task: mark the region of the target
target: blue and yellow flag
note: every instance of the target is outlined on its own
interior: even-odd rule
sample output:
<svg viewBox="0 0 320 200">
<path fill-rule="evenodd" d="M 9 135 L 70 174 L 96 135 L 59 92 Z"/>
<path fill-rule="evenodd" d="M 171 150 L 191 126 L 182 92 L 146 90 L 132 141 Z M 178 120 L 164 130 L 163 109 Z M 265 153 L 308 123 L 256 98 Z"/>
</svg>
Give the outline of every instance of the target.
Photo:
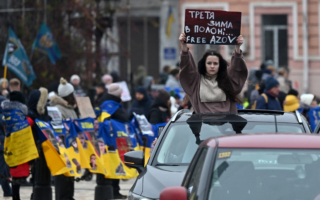
<svg viewBox="0 0 320 200">
<path fill-rule="evenodd" d="M 105 142 L 107 151 L 103 156 L 104 162 L 108 172 L 106 178 L 119 179 L 128 179 L 136 177 L 138 174 L 136 170 L 128 167 L 124 164 L 124 154 L 130 151 L 139 150 L 134 132 L 134 128 L 128 123 L 124 123 L 114 120 L 107 120 L 100 124 L 99 129 L 98 141 L 101 137 Z"/>
<path fill-rule="evenodd" d="M 102 174 L 107 175 L 107 171 L 104 166 L 103 158 L 100 155 L 100 150 L 99 143 L 97 139 L 97 135 L 95 131 L 94 130 L 94 119 L 90 118 L 85 118 L 83 119 L 79 119 L 75 120 L 75 124 L 77 124 L 76 128 L 77 130 L 77 134 L 81 144 L 79 149 L 80 151 L 81 159 L 81 163 L 82 161 L 86 162 L 86 168 L 90 170 L 93 173 L 98 173 Z M 105 151 L 105 144 L 106 143 L 102 142 L 102 151 Z"/>
<path fill-rule="evenodd" d="M 14 167 L 25 163 L 35 159 L 39 157 L 32 132 L 32 130 L 27 120 L 25 115 L 19 110 L 3 110 L 4 120 L 6 124 L 6 134 L 4 146 L 4 156 L 5 160 L 9 167 Z"/>
<path fill-rule="evenodd" d="M 24 48 L 19 39 L 11 28 L 9 28 L 9 33 L 8 40 L 6 46 L 5 53 L 3 59 L 3 66 L 6 66 L 13 72 L 24 82 L 27 87 L 29 87 L 36 78 L 33 68 L 31 64 Z"/>
<path fill-rule="evenodd" d="M 47 165 L 52 175 L 54 176 L 66 173 L 66 172 L 70 171 L 71 166 L 68 162 L 68 156 L 65 156 L 66 152 L 65 146 L 61 139 L 65 138 L 60 135 L 62 134 L 57 134 L 51 127 L 47 122 L 39 121 L 41 120 L 36 119 L 37 128 L 37 132 L 42 146 Z"/>
<path fill-rule="evenodd" d="M 173 13 L 172 8 L 173 7 L 169 6 L 168 13 L 167 25 L 166 32 L 168 38 L 172 37 L 171 36 L 171 28 L 172 24 L 174 21 L 174 17 Z"/>
<path fill-rule="evenodd" d="M 104 102 L 103 103 L 100 107 L 99 110 L 100 110 L 99 115 L 97 115 L 99 123 L 100 122 L 104 122 L 104 120 L 108 118 L 120 107 L 122 107 L 122 105 L 120 103 L 110 100 Z"/>
<path fill-rule="evenodd" d="M 318 107 L 310 109 L 307 113 L 309 117 L 309 121 L 310 125 L 312 131 L 314 131 L 317 125 L 320 120 L 320 107 Z"/>
<path fill-rule="evenodd" d="M 32 50 L 35 50 L 40 52 L 48 56 L 52 64 L 55 64 L 57 60 L 59 60 L 61 57 L 60 49 L 54 39 L 50 29 L 44 24 L 42 24 L 39 31 L 37 36 L 33 44 Z"/>
</svg>

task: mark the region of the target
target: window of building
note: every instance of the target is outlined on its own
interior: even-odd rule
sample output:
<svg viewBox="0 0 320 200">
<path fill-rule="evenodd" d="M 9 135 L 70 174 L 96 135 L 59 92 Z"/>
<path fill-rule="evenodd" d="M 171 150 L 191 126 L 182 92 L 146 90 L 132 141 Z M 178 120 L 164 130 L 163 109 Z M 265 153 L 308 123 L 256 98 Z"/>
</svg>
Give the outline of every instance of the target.
<svg viewBox="0 0 320 200">
<path fill-rule="evenodd" d="M 288 46 L 287 19 L 287 15 L 262 15 L 262 40 L 261 44 L 262 56 L 263 61 L 272 60 L 275 68 L 283 67 L 287 67 L 288 63 Z"/>
</svg>

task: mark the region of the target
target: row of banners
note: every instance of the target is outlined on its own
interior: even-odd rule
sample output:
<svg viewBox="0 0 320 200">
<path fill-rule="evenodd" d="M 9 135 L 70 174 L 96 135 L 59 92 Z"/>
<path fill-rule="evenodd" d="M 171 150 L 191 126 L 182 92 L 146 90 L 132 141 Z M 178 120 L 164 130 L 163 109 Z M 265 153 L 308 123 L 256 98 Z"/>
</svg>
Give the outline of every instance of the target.
<svg viewBox="0 0 320 200">
<path fill-rule="evenodd" d="M 5 53 L 3 59 L 3 66 L 6 66 L 13 72 L 23 81 L 26 86 L 30 86 L 36 78 L 33 68 L 25 50 L 22 44 L 17 36 L 14 32 L 10 26 L 9 30 L 8 39 L 6 46 Z M 32 51 L 37 51 L 47 56 L 50 60 L 52 64 L 55 64 L 57 60 L 61 58 L 60 50 L 57 44 L 54 39 L 50 29 L 44 24 L 42 24 L 34 42 L 32 47 Z"/>
<path fill-rule="evenodd" d="M 151 125 L 144 116 L 136 115 L 130 123 L 125 123 L 115 120 L 105 120 L 99 123 L 99 129 L 97 133 L 94 129 L 94 118 L 89 118 L 63 121 L 63 126 L 58 129 L 54 129 L 50 122 L 36 120 L 36 133 L 40 140 L 48 167 L 53 175 L 63 175 L 71 177 L 77 176 L 81 176 L 81 169 L 88 169 L 93 173 L 104 174 L 106 178 L 119 179 L 128 179 L 136 177 L 138 174 L 136 170 L 128 167 L 124 164 L 124 154 L 130 151 L 141 150 L 145 152 L 145 162 L 147 162 L 150 156 L 150 149 L 155 138 L 158 137 L 158 128 L 166 124 Z M 38 158 L 38 151 L 35 144 L 32 130 L 25 115 L 19 110 L 7 110 L 3 112 L 7 132 L 5 142 L 5 149 L 4 154 L 7 164 L 12 167 L 25 163 L 34 159 Z"/>
</svg>

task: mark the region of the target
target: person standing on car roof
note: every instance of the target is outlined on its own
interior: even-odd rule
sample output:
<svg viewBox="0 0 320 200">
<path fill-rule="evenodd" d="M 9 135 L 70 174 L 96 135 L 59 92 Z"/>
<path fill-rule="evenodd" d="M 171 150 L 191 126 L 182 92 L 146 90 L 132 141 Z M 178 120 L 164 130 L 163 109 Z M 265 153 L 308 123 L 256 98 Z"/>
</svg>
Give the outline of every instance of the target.
<svg viewBox="0 0 320 200">
<path fill-rule="evenodd" d="M 238 96 L 243 87 L 248 75 L 248 71 L 240 47 L 243 43 L 243 37 L 240 35 L 237 39 L 238 45 L 236 45 L 235 50 L 231 59 L 231 63 L 229 68 L 227 62 L 221 55 L 221 54 L 213 50 L 207 50 L 198 63 L 198 67 L 197 67 L 192 55 L 185 42 L 186 40 L 186 34 L 182 33 L 179 38 L 182 51 L 181 53 L 180 72 L 180 82 L 183 89 L 190 97 L 190 101 L 196 113 L 214 113 L 218 112 L 237 113 L 237 108 L 236 103 L 241 102 L 240 98 Z"/>
<path fill-rule="evenodd" d="M 280 93 L 279 87 L 279 83 L 275 78 L 271 77 L 270 77 L 266 79 L 265 84 L 265 89 L 264 91 L 258 99 L 256 105 L 256 109 L 276 110 L 278 110 L 282 111 L 282 108 L 280 103 L 278 99 L 279 91 Z"/>
</svg>

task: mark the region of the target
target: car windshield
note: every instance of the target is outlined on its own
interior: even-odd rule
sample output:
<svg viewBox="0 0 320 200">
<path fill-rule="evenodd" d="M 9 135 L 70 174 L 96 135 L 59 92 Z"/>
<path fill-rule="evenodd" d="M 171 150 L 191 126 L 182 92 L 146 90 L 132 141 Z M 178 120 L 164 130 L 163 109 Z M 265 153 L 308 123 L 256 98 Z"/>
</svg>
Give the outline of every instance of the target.
<svg viewBox="0 0 320 200">
<path fill-rule="evenodd" d="M 267 200 L 315 200 L 320 199 L 320 150 L 288 149 L 219 149 L 215 163 L 214 171 L 209 192 L 209 199 L 215 200 L 244 199 Z"/>
<path fill-rule="evenodd" d="M 239 121 L 237 122 L 224 122 L 210 123 L 198 122 L 176 123 L 172 124 L 167 131 L 165 137 L 162 142 L 157 152 L 156 157 L 156 164 L 181 165 L 188 165 L 193 157 L 200 143 L 210 137 L 213 137 L 238 133 L 272 133 L 279 132 L 304 133 L 302 125 L 297 124 L 281 123 L 277 123 L 277 129 L 274 123 L 248 122 Z"/>
</svg>

